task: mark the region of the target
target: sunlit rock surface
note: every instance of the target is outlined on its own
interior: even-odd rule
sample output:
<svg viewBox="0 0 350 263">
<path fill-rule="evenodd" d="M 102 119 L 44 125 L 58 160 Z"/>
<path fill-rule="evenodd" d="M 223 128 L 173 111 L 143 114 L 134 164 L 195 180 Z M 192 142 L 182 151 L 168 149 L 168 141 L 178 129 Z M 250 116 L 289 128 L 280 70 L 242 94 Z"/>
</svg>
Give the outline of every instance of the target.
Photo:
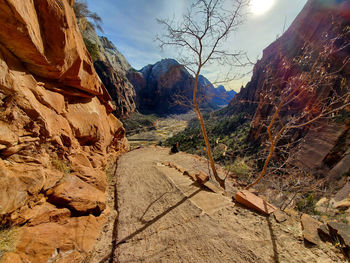
<svg viewBox="0 0 350 263">
<path fill-rule="evenodd" d="M 120 121 L 111 114 L 113 108 L 110 102 L 111 98 L 96 73 L 80 32 L 78 28 L 72 7 L 73 1 L 62 0 L 6 1 L 0 2 L 0 20 L 2 27 L 0 33 L 0 205 L 0 219 L 2 225 L 21 225 L 16 246 L 13 253 L 4 256 L 5 262 L 42 262 L 53 261 L 63 258 L 68 262 L 83 261 L 91 250 L 106 216 L 105 192 L 106 186 L 105 168 L 108 155 L 121 153 L 127 149 L 127 142 L 124 136 L 124 129 Z"/>
</svg>

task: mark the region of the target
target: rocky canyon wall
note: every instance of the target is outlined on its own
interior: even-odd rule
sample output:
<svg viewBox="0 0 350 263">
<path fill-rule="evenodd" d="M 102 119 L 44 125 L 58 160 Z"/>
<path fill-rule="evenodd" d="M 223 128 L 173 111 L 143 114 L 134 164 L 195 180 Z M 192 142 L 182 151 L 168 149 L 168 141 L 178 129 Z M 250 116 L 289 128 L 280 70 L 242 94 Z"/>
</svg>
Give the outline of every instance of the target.
<svg viewBox="0 0 350 263">
<path fill-rule="evenodd" d="M 279 97 L 286 92 L 287 88 L 293 89 L 298 87 L 298 83 L 309 82 L 307 78 L 311 76 L 315 77 L 308 94 L 312 94 L 296 100 L 289 110 L 281 113 L 283 121 L 294 116 L 299 116 L 307 109 L 319 109 L 324 101 L 331 101 L 337 94 L 346 98 L 345 94 L 349 95 L 350 71 L 350 64 L 348 60 L 350 52 L 350 6 L 348 1 L 321 0 L 309 0 L 288 30 L 279 38 L 264 50 L 262 58 L 256 63 L 251 80 L 230 103 L 227 111 L 232 114 L 245 111 L 252 119 L 249 141 L 263 143 L 267 137 L 265 120 L 270 119 L 276 108 L 266 102 L 269 97 Z M 293 146 L 293 164 L 309 172 L 323 176 L 331 180 L 338 178 L 349 172 L 350 162 L 350 127 L 348 109 L 344 110 L 342 117 L 335 121 L 324 119 L 305 126 L 301 129 L 294 130 L 288 135 L 299 142 Z"/>
<path fill-rule="evenodd" d="M 107 215 L 105 191 L 107 183 L 105 169 L 108 156 L 115 155 L 127 150 L 127 142 L 124 136 L 125 131 L 120 121 L 111 114 L 113 107 L 110 96 L 96 73 L 75 19 L 72 0 L 1 0 L 0 5 L 0 188 L 0 211 L 1 229 L 16 229 L 16 240 L 12 249 L 0 251 L 3 262 L 82 262 L 92 249 Z"/>
<path fill-rule="evenodd" d="M 90 52 L 95 53 L 93 54 L 94 66 L 96 71 L 112 98 L 113 102 L 116 107 L 115 113 L 118 118 L 128 118 L 136 109 L 136 93 L 134 88 L 126 76 L 128 71 L 131 70 L 131 66 L 123 55 L 119 51 L 111 41 L 105 37 L 99 36 L 97 35 L 96 31 L 92 25 L 85 17 L 79 19 L 78 24 L 86 45 L 90 47 Z"/>
</svg>

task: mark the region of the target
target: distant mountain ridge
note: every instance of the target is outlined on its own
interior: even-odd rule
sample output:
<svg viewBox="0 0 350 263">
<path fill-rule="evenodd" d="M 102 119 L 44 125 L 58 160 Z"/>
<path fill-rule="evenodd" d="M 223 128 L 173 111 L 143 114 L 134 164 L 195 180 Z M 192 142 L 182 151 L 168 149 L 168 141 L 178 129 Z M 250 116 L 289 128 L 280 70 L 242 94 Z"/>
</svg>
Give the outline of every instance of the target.
<svg viewBox="0 0 350 263">
<path fill-rule="evenodd" d="M 93 26 L 84 18 L 77 21 L 85 42 L 88 47 L 91 56 L 94 62 L 94 66 L 96 71 L 112 98 L 116 109 L 115 113 L 118 118 L 128 118 L 133 112 L 138 111 L 142 113 L 154 113 L 162 115 L 182 113 L 189 111 L 191 108 L 192 95 L 194 83 L 194 78 L 187 70 L 174 59 L 164 59 L 152 65 L 145 66 L 139 71 L 133 69 L 127 60 L 112 42 L 106 37 L 102 36 L 98 36 Z M 200 75 L 199 82 L 199 96 L 205 97 L 202 106 L 212 109 L 217 109 L 228 104 L 235 94 L 235 91 L 228 91 L 223 87 L 216 88 L 204 77 Z M 178 104 L 179 97 L 183 98 L 187 101 Z"/>
<path fill-rule="evenodd" d="M 168 58 L 160 61 L 152 65 L 148 65 L 137 71 L 130 71 L 127 75 L 130 81 L 133 85 L 137 94 L 137 106 L 140 111 L 145 113 L 154 112 L 160 114 L 173 114 L 186 112 L 191 109 L 191 104 L 193 96 L 194 77 L 187 71 L 185 67 L 173 59 Z M 203 97 L 202 106 L 216 109 L 221 106 L 228 104 L 235 94 L 233 91 L 227 92 L 224 87 L 216 88 L 203 76 L 199 76 L 199 97 Z"/>
<path fill-rule="evenodd" d="M 223 85 L 219 85 L 219 86 L 215 88 L 213 84 L 206 78 L 202 75 L 199 75 L 199 80 L 198 78 L 199 86 L 206 90 L 206 94 L 210 100 L 209 100 L 212 105 L 220 106 L 220 107 L 228 105 L 229 103 L 237 93 L 233 90 L 231 90 L 227 91 L 225 87 Z"/>
<path fill-rule="evenodd" d="M 112 98 L 115 104 L 117 117 L 126 118 L 136 111 L 144 113 L 154 113 L 162 115 L 182 113 L 189 111 L 191 107 L 194 79 L 192 75 L 179 63 L 174 59 L 169 58 L 163 59 L 152 65 L 147 65 L 138 71 L 132 68 L 128 61 L 112 42 L 106 37 L 102 36 L 98 36 L 93 26 L 84 18 L 79 20 L 79 27 L 94 63 L 95 69 Z M 199 78 L 199 97 L 202 97 L 202 107 L 213 109 L 217 109 L 227 105 L 236 93 L 233 91 L 228 91 L 222 86 L 215 88 L 209 80 L 200 75 Z M 179 104 L 177 101 L 184 100 Z"/>
</svg>

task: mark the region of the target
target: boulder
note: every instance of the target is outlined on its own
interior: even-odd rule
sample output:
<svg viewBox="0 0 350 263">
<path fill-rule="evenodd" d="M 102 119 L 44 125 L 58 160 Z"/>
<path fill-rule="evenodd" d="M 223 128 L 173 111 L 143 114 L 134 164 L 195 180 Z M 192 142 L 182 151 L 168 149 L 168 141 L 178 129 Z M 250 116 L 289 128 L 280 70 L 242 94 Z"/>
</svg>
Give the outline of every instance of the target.
<svg viewBox="0 0 350 263">
<path fill-rule="evenodd" d="M 334 207 L 340 209 L 345 209 L 350 208 L 350 194 L 347 199 L 337 202 L 334 203 Z"/>
<path fill-rule="evenodd" d="M 45 223 L 56 222 L 62 224 L 66 223 L 69 218 L 70 218 L 71 214 L 72 213 L 68 210 L 70 209 L 64 208 L 60 209 L 50 204 L 45 202 L 44 204 L 33 208 L 34 214 L 28 221 L 28 226 L 34 226 L 39 225 Z"/>
<path fill-rule="evenodd" d="M 346 209 L 350 207 L 350 181 L 348 181 L 335 195 L 331 202 L 332 206 L 335 208 Z"/>
<path fill-rule="evenodd" d="M 99 190 L 104 192 L 105 191 L 107 186 L 106 173 L 103 171 L 91 168 L 84 167 L 80 167 L 77 171 L 71 174 L 74 175 L 81 179 L 83 181 L 93 186 Z"/>
<path fill-rule="evenodd" d="M 33 226 L 26 226 L 21 229 L 19 235 L 20 237 L 17 243 L 16 249 L 12 255 L 11 253 L 11 258 L 19 258 L 14 255 L 15 254 L 19 255 L 22 261 L 20 262 L 48 262 L 49 258 L 53 262 L 58 262 L 61 258 L 65 258 L 65 262 L 83 262 L 84 260 L 93 248 L 95 242 L 99 235 L 100 229 L 106 218 L 102 217 L 98 218 L 90 215 L 88 216 L 68 218 L 64 224 L 54 222 L 44 223 Z"/>
<path fill-rule="evenodd" d="M 329 206 L 329 199 L 325 197 L 321 198 L 315 205 L 315 211 L 319 212 L 320 213 L 326 213 L 331 210 L 332 210 Z"/>
<path fill-rule="evenodd" d="M 24 148 L 25 148 L 26 144 L 20 144 L 6 148 L 2 151 L 1 151 L 0 155 L 5 158 L 7 158 L 19 152 Z"/>
<path fill-rule="evenodd" d="M 83 152 L 80 152 L 73 154 L 68 157 L 69 160 L 71 164 L 72 169 L 80 169 L 78 168 L 82 166 L 85 167 L 92 168 L 90 161 L 86 155 L 87 154 L 81 153 Z"/>
<path fill-rule="evenodd" d="M 347 151 L 344 155 L 343 158 L 340 157 L 334 158 L 339 162 L 329 171 L 328 176 L 331 179 L 339 179 L 341 175 L 346 174 L 348 171 L 349 173 L 350 161 L 350 150 L 349 147 Z M 347 125 L 349 126 L 349 122 Z M 344 145 L 346 145 L 345 143 Z M 347 187 L 349 187 L 348 185 Z M 349 185 L 349 182 L 348 183 Z"/>
<path fill-rule="evenodd" d="M 347 198 L 348 196 L 349 198 L 350 192 L 350 181 L 349 181 L 335 194 L 334 199 L 337 203 L 338 202 Z"/>
<path fill-rule="evenodd" d="M 275 218 L 278 223 L 281 223 L 287 220 L 288 218 L 286 214 L 279 209 L 276 209 L 273 213 Z"/>
<path fill-rule="evenodd" d="M 9 128 L 7 124 L 1 121 L 0 122 L 0 144 L 2 144 L 6 146 L 13 146 L 18 143 L 18 136 Z"/>
<path fill-rule="evenodd" d="M 8 166 L 0 160 L 0 215 L 8 214 L 25 205 L 31 197 L 36 195 L 40 192 L 43 187 L 45 182 L 45 178 L 43 170 L 41 167 L 23 164 L 12 165 Z"/>
<path fill-rule="evenodd" d="M 201 171 L 199 171 L 199 172 L 195 174 L 196 182 L 200 183 L 201 184 L 202 184 L 208 181 L 209 180 L 209 176 L 205 173 Z"/>
<path fill-rule="evenodd" d="M 328 226 L 325 224 L 323 224 L 318 227 L 318 233 L 322 240 L 325 241 L 329 241 L 331 242 L 332 240 L 330 232 Z"/>
<path fill-rule="evenodd" d="M 327 225 L 329 229 L 330 233 L 333 237 L 337 237 L 340 242 L 349 249 L 350 249 L 350 229 L 349 225 L 343 223 L 337 222 L 328 222 Z"/>
<path fill-rule="evenodd" d="M 275 207 L 271 204 L 259 197 L 247 190 L 243 190 L 235 194 L 235 200 L 239 203 L 249 208 L 264 214 L 268 215 L 274 212 L 277 208 Z"/>
<path fill-rule="evenodd" d="M 26 206 L 22 207 L 17 213 L 13 213 L 11 216 L 15 224 L 23 224 L 27 223 L 28 226 L 33 226 L 38 225 L 44 223 L 54 222 L 58 222 L 63 225 L 71 215 L 70 210 L 66 208 L 60 209 L 55 206 L 51 204 L 46 202 L 45 197 L 42 202 L 36 205 L 32 206 Z"/>
<path fill-rule="evenodd" d="M 47 192 L 48 200 L 51 203 L 59 207 L 65 207 L 71 210 L 73 214 L 78 215 L 87 215 L 89 214 L 100 215 L 102 211 L 106 208 L 106 201 L 104 193 L 83 181 L 77 177 L 70 175 L 66 175 L 62 181 L 59 185 L 51 189 Z"/>
<path fill-rule="evenodd" d="M 317 201 L 315 205 L 316 207 L 321 206 L 326 206 L 328 203 L 328 198 L 324 197 L 323 197 Z"/>
<path fill-rule="evenodd" d="M 106 189 L 107 183 L 106 179 L 105 172 L 100 170 L 95 169 L 89 159 L 85 153 L 80 152 L 71 155 L 67 158 L 70 160 L 70 165 L 73 172 L 73 175 L 75 175 L 84 181 L 100 190 L 104 192 Z"/>
<path fill-rule="evenodd" d="M 64 177 L 64 173 L 60 171 L 56 170 L 52 170 L 46 169 L 44 172 L 45 180 L 42 191 L 46 191 L 49 189 L 53 187 Z"/>
<path fill-rule="evenodd" d="M 311 244 L 318 245 L 320 241 L 320 238 L 318 234 L 318 229 L 322 224 L 318 221 L 307 214 L 302 214 L 301 219 L 301 223 L 303 232 L 303 236 L 304 240 L 305 240 L 311 243 Z"/>
</svg>

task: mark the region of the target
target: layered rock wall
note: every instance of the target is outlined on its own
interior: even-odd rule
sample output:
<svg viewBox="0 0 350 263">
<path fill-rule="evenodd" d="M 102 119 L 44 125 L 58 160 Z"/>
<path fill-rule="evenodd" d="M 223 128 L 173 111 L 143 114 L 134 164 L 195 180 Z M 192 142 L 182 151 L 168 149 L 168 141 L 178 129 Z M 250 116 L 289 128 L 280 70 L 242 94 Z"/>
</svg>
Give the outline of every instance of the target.
<svg viewBox="0 0 350 263">
<path fill-rule="evenodd" d="M 84 260 L 92 249 L 106 218 L 106 179 L 105 168 L 108 156 L 118 154 L 127 150 L 127 142 L 124 136 L 124 129 L 120 121 L 111 114 L 113 108 L 110 102 L 111 98 L 96 73 L 76 22 L 72 6 L 74 1 L 62 0 L 5 0 L 0 2 L 0 22 L 2 26 L 0 34 L 0 218 L 2 227 L 10 228 L 20 226 L 13 251 L 0 251 L 0 255 L 4 262 L 46 262 L 50 261 L 80 262 Z"/>
<path fill-rule="evenodd" d="M 314 76 L 321 72 L 312 85 L 316 92 L 310 89 L 309 93 L 312 94 L 299 99 L 286 111 L 281 113 L 283 121 L 294 116 L 300 116 L 305 109 L 317 109 L 326 101 L 331 101 L 337 93 L 346 98 L 345 93 L 349 96 L 350 70 L 350 65 L 347 61 L 350 53 L 349 45 L 350 37 L 349 27 L 350 23 L 350 6 L 348 1 L 320 0 L 309 0 L 290 27 L 283 35 L 264 50 L 262 59 L 258 61 L 254 68 L 252 79 L 231 102 L 227 110 L 231 115 L 243 111 L 250 115 L 252 119 L 249 141 L 261 143 L 267 138 L 266 127 L 263 122 L 270 118 L 276 109 L 265 101 L 270 96 L 280 97 L 288 88 L 292 89 L 298 87 L 298 83 L 308 81 L 309 76 Z M 345 117 L 337 121 L 320 120 L 297 130 L 292 131 L 289 136 L 300 143 L 294 144 L 293 155 L 293 163 L 308 172 L 319 173 L 326 177 L 338 178 L 349 171 L 350 164 L 348 158 L 350 143 L 349 139 L 350 123 L 347 119 L 348 113 L 343 113 Z M 335 167 L 342 167 L 342 170 L 332 171 Z M 325 74 L 323 78 L 320 74 Z"/>
<path fill-rule="evenodd" d="M 83 35 L 84 41 L 90 43 L 95 49 L 96 54 L 94 58 L 94 66 L 97 73 L 111 96 L 116 109 L 115 108 L 115 113 L 118 118 L 128 118 L 136 109 L 136 96 L 135 89 L 126 76 L 128 71 L 131 70 L 131 66 L 123 55 L 119 51 L 111 41 L 105 37 L 99 37 L 94 28 L 88 21 L 86 18 L 80 18 L 78 24 Z"/>
<path fill-rule="evenodd" d="M 155 64 L 146 66 L 139 71 L 130 71 L 127 76 L 135 88 L 137 96 L 137 108 L 143 113 L 171 114 L 182 113 L 191 109 L 192 91 L 194 83 L 194 79 L 183 66 L 181 66 L 175 59 L 163 59 Z M 177 103 L 183 99 L 183 103 L 179 104 L 179 103 Z M 183 105 L 188 103 L 188 106 Z"/>
</svg>

